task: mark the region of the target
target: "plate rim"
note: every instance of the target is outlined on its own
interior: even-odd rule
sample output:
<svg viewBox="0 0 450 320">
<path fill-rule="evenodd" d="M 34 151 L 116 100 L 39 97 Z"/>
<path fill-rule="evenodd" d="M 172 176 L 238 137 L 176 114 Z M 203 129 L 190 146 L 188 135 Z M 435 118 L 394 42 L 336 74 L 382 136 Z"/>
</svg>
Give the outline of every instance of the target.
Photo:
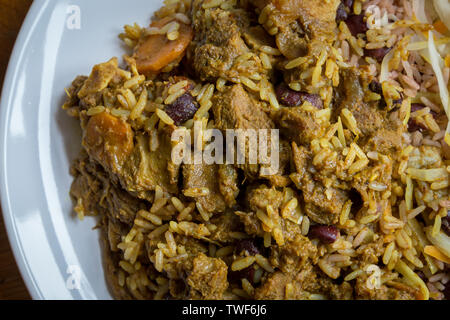
<svg viewBox="0 0 450 320">
<path fill-rule="evenodd" d="M 17 36 L 8 64 L 1 93 L 0 110 L 0 203 L 7 236 L 16 263 L 26 287 L 32 299 L 41 301 L 44 297 L 32 274 L 22 247 L 22 242 L 18 236 L 13 213 L 11 209 L 7 175 L 6 176 L 7 169 L 6 152 L 8 132 L 7 122 L 13 107 L 11 102 L 13 97 L 12 95 L 14 90 L 17 86 L 17 75 L 20 73 L 21 65 L 27 45 L 28 45 L 36 24 L 40 21 L 39 17 L 47 8 L 50 3 L 44 0 L 35 0 L 31 5 Z"/>
</svg>

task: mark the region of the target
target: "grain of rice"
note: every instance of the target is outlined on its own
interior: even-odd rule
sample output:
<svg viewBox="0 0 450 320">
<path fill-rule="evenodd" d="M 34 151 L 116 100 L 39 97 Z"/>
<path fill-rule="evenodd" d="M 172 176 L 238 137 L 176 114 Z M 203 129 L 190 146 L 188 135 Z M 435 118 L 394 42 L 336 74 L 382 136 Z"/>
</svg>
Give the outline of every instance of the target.
<svg viewBox="0 0 450 320">
<path fill-rule="evenodd" d="M 176 209 L 180 212 L 182 212 L 185 208 L 184 204 L 181 201 L 181 200 L 176 197 L 172 197 L 171 200 L 172 203 Z"/>
<path fill-rule="evenodd" d="M 206 117 L 207 116 L 209 111 L 212 107 L 212 103 L 210 100 L 202 104 L 195 114 L 194 116 L 194 120 L 199 120 Z"/>
<path fill-rule="evenodd" d="M 148 234 L 148 238 L 151 239 L 155 239 L 159 237 L 163 234 L 169 229 L 169 225 L 167 224 L 165 224 L 155 229 L 151 232 Z"/>
<path fill-rule="evenodd" d="M 207 0 L 202 4 L 202 8 L 204 9 L 208 9 L 220 6 L 225 0 Z"/>
<path fill-rule="evenodd" d="M 156 114 L 162 122 L 168 125 L 172 125 L 174 124 L 174 120 L 170 118 L 170 116 L 164 111 L 160 109 L 156 109 L 155 114 L 156 112 Z"/>
<path fill-rule="evenodd" d="M 271 47 L 266 45 L 264 45 L 259 48 L 260 51 L 266 53 L 266 54 L 276 56 L 281 55 L 281 52 L 276 48 Z"/>
<path fill-rule="evenodd" d="M 434 223 L 432 229 L 431 235 L 435 237 L 438 235 L 441 229 L 442 220 L 440 215 L 437 215 L 434 220 Z"/>
<path fill-rule="evenodd" d="M 289 61 L 285 66 L 285 69 L 288 70 L 293 69 L 300 66 L 301 65 L 306 62 L 308 58 L 306 57 L 299 57 Z"/>
<path fill-rule="evenodd" d="M 390 243 L 389 243 L 384 252 L 382 259 L 383 263 L 386 265 L 388 264 L 390 260 L 395 249 L 395 244 L 396 243 L 392 242 Z"/>
<path fill-rule="evenodd" d="M 274 268 L 271 265 L 268 259 L 259 254 L 256 254 L 255 256 L 255 260 L 258 265 L 266 271 L 270 273 L 274 272 Z"/>
<path fill-rule="evenodd" d="M 221 248 L 216 251 L 216 257 L 220 258 L 228 256 L 232 254 L 234 250 L 234 246 L 226 246 Z"/>
<path fill-rule="evenodd" d="M 269 57 L 265 52 L 261 52 L 259 56 L 264 69 L 269 70 L 273 69 L 272 68 L 272 64 Z"/>
<path fill-rule="evenodd" d="M 368 165 L 369 161 L 370 160 L 365 159 L 361 159 L 356 161 L 349 167 L 348 172 L 351 176 L 352 175 L 362 170 Z"/>
<path fill-rule="evenodd" d="M 254 91 L 259 91 L 260 89 L 258 85 L 254 83 L 254 82 L 247 77 L 243 76 L 239 76 L 239 78 L 240 82 L 249 88 Z"/>
<path fill-rule="evenodd" d="M 119 262 L 119 266 L 125 271 L 130 274 L 132 274 L 136 271 L 135 270 L 132 264 L 127 261 L 122 260 Z"/>
<path fill-rule="evenodd" d="M 342 122 L 346 127 L 356 135 L 358 135 L 360 134 L 360 130 L 358 128 L 356 120 L 353 115 L 348 109 L 344 108 L 341 112 Z"/>
<path fill-rule="evenodd" d="M 268 232 L 264 232 L 263 239 L 264 247 L 268 248 L 269 247 L 271 246 L 271 234 Z"/>
<path fill-rule="evenodd" d="M 413 168 L 409 168 L 405 171 L 410 175 L 412 179 L 414 179 L 422 181 L 432 182 L 443 179 L 447 178 L 448 174 L 445 168 L 422 169 Z"/>
<path fill-rule="evenodd" d="M 305 215 L 302 221 L 301 227 L 301 231 L 302 235 L 306 236 L 307 235 L 309 231 L 310 223 L 309 218 L 306 216 Z"/>
<path fill-rule="evenodd" d="M 131 120 L 135 120 L 139 117 L 140 117 L 147 103 L 148 93 L 148 92 L 145 88 L 140 95 L 139 99 L 138 100 L 132 109 L 132 110 L 129 117 L 130 117 Z"/>
<path fill-rule="evenodd" d="M 244 290 L 251 298 L 254 294 L 254 290 L 255 290 L 249 281 L 245 278 L 244 278 L 242 279 L 241 279 L 243 291 Z"/>
<path fill-rule="evenodd" d="M 273 236 L 273 237 L 278 245 L 281 246 L 283 246 L 285 242 L 284 237 L 282 231 L 280 227 L 275 227 L 272 232 Z"/>
<path fill-rule="evenodd" d="M 367 215 L 361 218 L 360 217 L 359 223 L 365 225 L 373 222 L 379 218 L 379 214 L 369 214 L 371 215 Z"/>
<path fill-rule="evenodd" d="M 257 210 L 256 213 L 257 218 L 265 225 L 270 229 L 272 229 L 274 226 L 273 222 L 263 211 L 259 210 Z"/>
<path fill-rule="evenodd" d="M 105 107 L 103 106 L 94 106 L 96 107 L 89 108 L 86 113 L 89 116 L 93 116 L 101 113 L 105 111 Z"/>
<path fill-rule="evenodd" d="M 231 270 L 233 271 L 237 271 L 242 270 L 252 265 L 255 261 L 255 257 L 253 256 L 249 256 L 247 257 L 241 258 L 233 261 L 233 262 L 231 265 Z"/>
</svg>

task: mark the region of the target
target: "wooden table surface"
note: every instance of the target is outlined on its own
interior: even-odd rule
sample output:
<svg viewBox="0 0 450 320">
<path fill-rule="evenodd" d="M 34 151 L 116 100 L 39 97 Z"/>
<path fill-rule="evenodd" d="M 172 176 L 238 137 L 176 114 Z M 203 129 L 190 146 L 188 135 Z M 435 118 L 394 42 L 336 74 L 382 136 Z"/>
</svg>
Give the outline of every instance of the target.
<svg viewBox="0 0 450 320">
<path fill-rule="evenodd" d="M 0 88 L 2 87 L 4 75 L 15 40 L 32 0 L 0 0 Z M 6 233 L 2 216 L 0 219 L 0 299 L 30 299 L 30 296 L 25 286 L 18 269 L 11 250 Z M 0 207 L 0 217 L 2 215 Z"/>
</svg>

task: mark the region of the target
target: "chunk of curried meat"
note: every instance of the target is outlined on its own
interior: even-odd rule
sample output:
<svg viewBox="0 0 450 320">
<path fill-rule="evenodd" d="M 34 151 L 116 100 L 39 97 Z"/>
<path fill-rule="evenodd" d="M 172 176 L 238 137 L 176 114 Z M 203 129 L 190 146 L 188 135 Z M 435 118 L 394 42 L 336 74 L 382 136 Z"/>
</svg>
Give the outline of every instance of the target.
<svg viewBox="0 0 450 320">
<path fill-rule="evenodd" d="M 323 136 L 326 130 L 326 126 L 317 119 L 313 110 L 306 110 L 301 107 L 291 107 L 289 108 L 280 108 L 276 115 L 275 120 L 280 129 L 280 131 L 284 138 L 289 141 L 294 141 L 300 145 L 308 145 L 314 139 Z"/>
<path fill-rule="evenodd" d="M 292 59 L 311 53 L 316 52 L 314 48 L 324 42 L 332 42 L 335 36 L 336 24 L 336 12 L 340 2 L 339 0 L 326 1 L 306 0 L 253 0 L 250 2 L 262 11 L 267 5 L 273 9 L 270 12 L 270 19 L 278 29 L 276 37 L 277 46 L 280 50 L 288 59 Z"/>
<path fill-rule="evenodd" d="M 235 242 L 236 240 L 232 233 L 242 230 L 242 224 L 240 221 L 239 217 L 230 210 L 226 210 L 224 213 L 216 215 L 210 219 L 210 222 L 217 227 L 211 234 L 210 239 L 216 241 L 224 242 L 226 243 Z"/>
<path fill-rule="evenodd" d="M 231 207 L 236 204 L 236 198 L 239 193 L 238 180 L 238 176 L 237 169 L 233 165 L 225 164 L 218 164 L 218 173 L 219 189 L 228 207 Z"/>
<path fill-rule="evenodd" d="M 209 165 L 205 164 L 186 164 L 182 166 L 183 178 L 183 185 L 184 191 L 193 188 L 207 188 L 209 194 L 195 197 L 196 202 L 205 210 L 211 213 L 225 212 L 226 206 L 224 196 L 222 195 L 217 177 L 219 170 L 218 165 L 214 164 Z"/>
<path fill-rule="evenodd" d="M 173 178 L 170 172 L 173 170 L 177 171 L 176 167 L 173 163 L 171 157 L 172 148 L 171 137 L 172 128 L 168 126 L 158 132 L 158 145 L 156 150 L 150 150 L 149 141 L 149 136 L 146 134 L 140 134 L 136 136 L 136 146 L 124 165 L 124 169 L 117 173 L 118 178 L 126 190 L 137 195 L 139 197 L 145 199 L 152 199 L 150 191 L 154 191 L 156 186 L 160 186 L 164 192 L 177 193 L 178 187 Z"/>
<path fill-rule="evenodd" d="M 354 288 L 356 298 L 360 299 L 369 300 L 415 300 L 420 298 L 420 292 L 416 289 L 409 286 L 403 283 L 392 281 L 390 281 L 386 284 L 382 284 L 378 289 L 372 289 L 367 286 L 367 276 L 362 276 L 357 278 Z"/>
<path fill-rule="evenodd" d="M 283 192 L 278 191 L 274 188 L 269 188 L 264 185 L 251 189 L 248 193 L 246 199 L 250 210 L 254 211 L 261 210 L 266 211 L 267 205 L 271 205 L 274 209 L 278 209 L 281 206 L 283 198 Z"/>
<path fill-rule="evenodd" d="M 218 8 L 212 9 L 208 9 L 208 16 L 201 7 L 205 1 L 201 0 L 193 3 L 195 15 L 192 18 L 195 37 L 190 50 L 191 61 L 195 71 L 202 81 L 214 81 L 219 77 L 230 80 L 239 76 L 239 72 L 234 64 L 237 57 L 250 51 L 241 36 L 243 32 L 249 25 L 247 13 L 241 10 L 237 10 L 229 11 Z"/>
<path fill-rule="evenodd" d="M 371 151 L 375 150 L 385 154 L 397 151 L 402 147 L 402 134 L 406 131 L 406 127 L 402 124 L 398 117 L 398 111 L 394 114 L 390 114 L 385 110 L 379 108 L 377 103 L 368 103 L 364 101 L 364 97 L 368 89 L 367 80 L 362 78 L 358 70 L 353 68 L 341 71 L 342 80 L 337 92 L 337 107 L 335 113 L 335 117 L 341 114 L 342 109 L 346 108 L 351 112 L 356 120 L 358 128 L 361 132 L 363 137 L 359 143 L 364 146 L 367 151 Z"/>
<path fill-rule="evenodd" d="M 94 162 L 89 160 L 87 154 L 82 153 L 81 157 L 75 161 L 72 166 L 71 171 L 75 178 L 71 186 L 70 194 L 77 203 L 75 210 L 81 210 L 84 215 L 95 215 L 106 214 L 113 221 L 121 221 L 122 223 L 129 224 L 133 222 L 136 214 L 139 210 L 146 208 L 146 203 L 132 196 L 127 192 L 109 181 L 108 175 L 100 165 Z"/>
<path fill-rule="evenodd" d="M 274 124 L 267 114 L 265 113 L 256 100 L 251 97 L 245 90 L 242 85 L 238 84 L 230 87 L 227 87 L 225 91 L 217 94 L 212 98 L 213 106 L 213 111 L 215 120 L 215 124 L 218 128 L 223 130 L 228 129 L 269 129 L 274 128 Z"/>
<path fill-rule="evenodd" d="M 250 129 L 256 130 L 263 129 L 269 129 L 274 128 L 274 124 L 267 114 L 263 110 L 258 102 L 249 95 L 245 90 L 242 85 L 238 84 L 227 88 L 222 92 L 217 94 L 212 98 L 214 118 L 215 124 L 217 128 L 224 131 L 227 129 L 241 129 L 245 130 Z M 246 142 L 244 151 L 240 147 L 236 152 L 245 155 L 245 163 L 237 166 L 243 170 L 247 178 L 254 178 L 258 176 L 259 172 L 259 165 L 250 163 L 249 158 L 249 146 Z M 257 146 L 252 145 L 253 150 L 257 150 Z M 258 135 L 258 130 L 254 132 Z M 271 150 L 270 145 L 267 150 Z"/>
<path fill-rule="evenodd" d="M 99 64 L 93 67 L 92 71 L 90 75 L 85 82 L 77 94 L 78 98 L 82 99 L 91 94 L 97 93 L 106 88 L 114 77 L 119 75 L 117 74 L 118 67 L 118 62 L 117 58 L 113 58 L 107 62 Z"/>
<path fill-rule="evenodd" d="M 218 300 L 222 299 L 224 291 L 228 288 L 227 274 L 228 268 L 226 264 L 219 258 L 211 258 L 202 253 L 201 253 L 194 258 L 192 268 L 187 278 L 187 283 L 190 288 L 190 298 L 193 299 Z"/>
<path fill-rule="evenodd" d="M 305 210 L 310 219 L 317 223 L 329 225 L 337 223 L 339 215 L 345 202 L 348 200 L 348 196 L 347 191 L 329 186 L 331 187 L 326 188 L 321 181 L 314 179 L 314 175 L 315 169 L 312 165 L 311 161 L 311 157 L 307 149 L 303 146 L 299 146 L 293 141 L 292 146 L 293 156 L 299 181 L 295 184 L 302 192 L 305 205 Z"/>
</svg>

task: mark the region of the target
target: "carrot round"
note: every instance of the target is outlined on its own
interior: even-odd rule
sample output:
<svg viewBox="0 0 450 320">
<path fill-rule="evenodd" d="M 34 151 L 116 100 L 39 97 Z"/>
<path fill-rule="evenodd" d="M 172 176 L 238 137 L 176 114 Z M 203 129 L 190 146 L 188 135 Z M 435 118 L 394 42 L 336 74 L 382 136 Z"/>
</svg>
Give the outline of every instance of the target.
<svg viewBox="0 0 450 320">
<path fill-rule="evenodd" d="M 185 51 L 193 37 L 193 30 L 189 25 L 179 22 L 180 25 L 178 38 L 174 40 L 169 40 L 166 35 L 152 35 L 148 36 L 139 43 L 135 50 L 133 57 L 135 58 L 138 71 L 144 74 L 157 73 L 166 66 L 184 55 Z M 168 23 L 172 22 L 174 18 L 165 18 L 152 23 L 151 27 L 161 28 Z"/>
</svg>

